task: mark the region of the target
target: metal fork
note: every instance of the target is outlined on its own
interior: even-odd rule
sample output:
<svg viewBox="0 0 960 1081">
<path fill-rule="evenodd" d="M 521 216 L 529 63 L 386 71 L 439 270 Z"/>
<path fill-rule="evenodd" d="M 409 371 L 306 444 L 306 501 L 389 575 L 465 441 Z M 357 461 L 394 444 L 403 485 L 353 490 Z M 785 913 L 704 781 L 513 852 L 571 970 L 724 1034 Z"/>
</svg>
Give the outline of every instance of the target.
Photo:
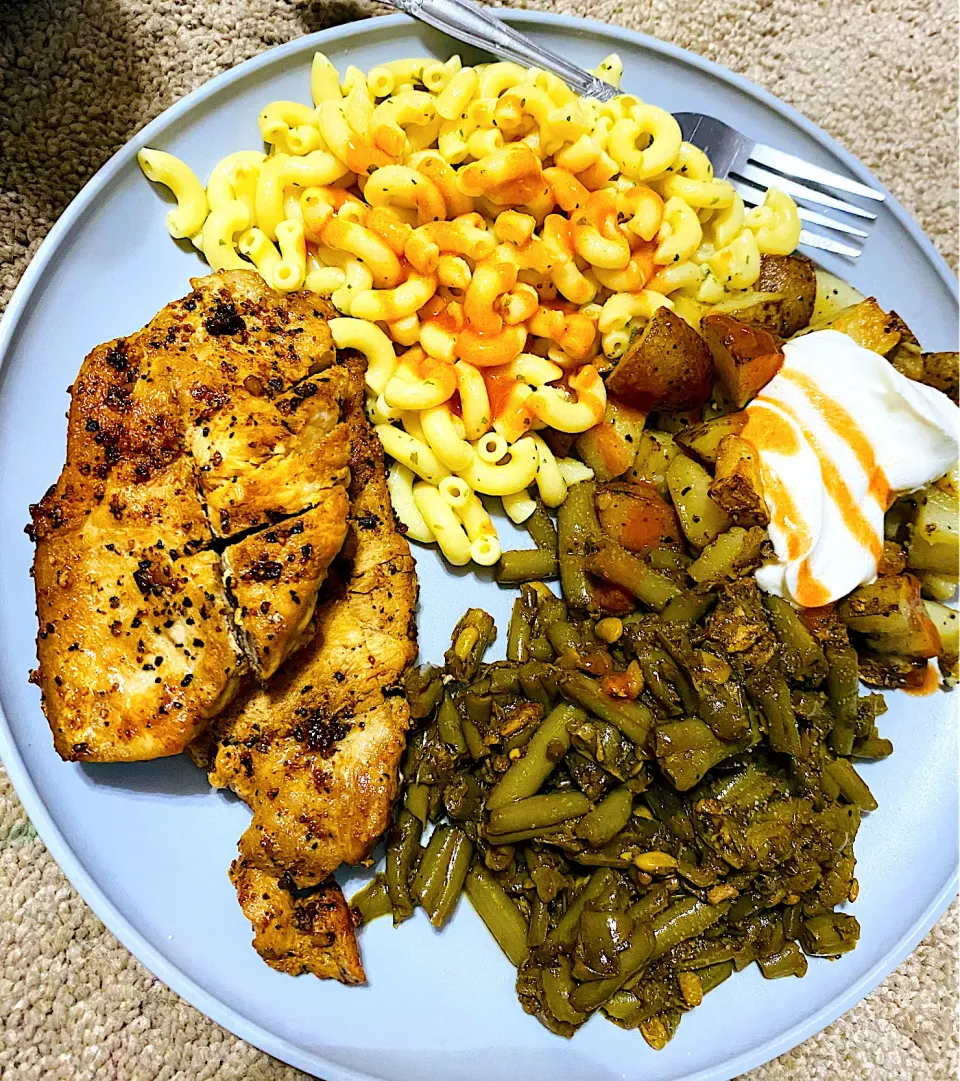
<svg viewBox="0 0 960 1081">
<path fill-rule="evenodd" d="M 684 139 L 704 151 L 712 162 L 715 176 L 729 180 L 749 207 L 762 203 L 768 187 L 777 186 L 797 200 L 801 220 L 851 237 L 866 238 L 869 234 L 865 230 L 802 205 L 805 201 L 869 221 L 877 219 L 875 213 L 829 192 L 834 191 L 883 203 L 886 195 L 865 185 L 779 150 L 754 141 L 717 119 L 694 113 L 676 113 L 675 117 L 680 125 Z M 855 259 L 861 254 L 862 248 L 847 244 L 804 228 L 800 237 L 801 244 Z"/>
<path fill-rule="evenodd" d="M 762 204 L 768 187 L 777 186 L 797 200 L 801 220 L 850 237 L 867 238 L 866 230 L 802 205 L 807 202 L 870 222 L 877 218 L 873 212 L 832 194 L 831 190 L 883 203 L 885 194 L 787 153 L 754 141 L 719 120 L 696 113 L 676 113 L 685 140 L 705 151 L 713 164 L 715 177 L 729 180 L 748 206 Z M 390 5 L 459 40 L 524 66 L 541 68 L 559 76 L 577 93 L 606 102 L 623 92 L 539 45 L 470 0 L 384 0 Z M 799 243 L 855 260 L 863 249 L 804 228 Z"/>
</svg>

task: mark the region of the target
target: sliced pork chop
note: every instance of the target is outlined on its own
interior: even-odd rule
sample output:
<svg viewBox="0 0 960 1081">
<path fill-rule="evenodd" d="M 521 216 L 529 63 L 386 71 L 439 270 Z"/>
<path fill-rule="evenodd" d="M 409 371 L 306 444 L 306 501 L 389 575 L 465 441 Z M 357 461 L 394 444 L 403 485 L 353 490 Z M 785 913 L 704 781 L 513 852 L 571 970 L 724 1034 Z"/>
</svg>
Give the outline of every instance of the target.
<svg viewBox="0 0 960 1081">
<path fill-rule="evenodd" d="M 59 754 L 68 759 L 110 761 L 149 758 L 180 752 L 236 693 L 245 674 L 267 675 L 308 638 L 311 613 L 327 567 L 346 533 L 348 435 L 341 407 L 349 375 L 336 362 L 324 304 L 308 293 L 284 296 L 267 288 L 255 272 L 228 272 L 194 280 L 191 294 L 167 306 L 140 332 L 93 349 L 71 390 L 66 463 L 57 482 L 31 511 L 39 624 L 38 669 L 34 674 Z M 255 583 L 253 529 L 269 530 L 295 514 L 314 535 L 276 578 Z M 238 590 L 258 607 L 234 612 L 234 595 L 224 586 L 221 551 L 234 540 L 240 540 Z M 305 512 L 322 505 L 327 513 L 320 525 Z M 261 426 L 270 436 L 263 446 L 248 433 Z M 219 436 L 244 448 L 223 453 Z M 228 493 L 229 507 L 215 505 L 217 493 Z M 286 594 L 266 597 L 268 581 Z M 285 561 L 293 550 L 281 543 Z"/>
</svg>

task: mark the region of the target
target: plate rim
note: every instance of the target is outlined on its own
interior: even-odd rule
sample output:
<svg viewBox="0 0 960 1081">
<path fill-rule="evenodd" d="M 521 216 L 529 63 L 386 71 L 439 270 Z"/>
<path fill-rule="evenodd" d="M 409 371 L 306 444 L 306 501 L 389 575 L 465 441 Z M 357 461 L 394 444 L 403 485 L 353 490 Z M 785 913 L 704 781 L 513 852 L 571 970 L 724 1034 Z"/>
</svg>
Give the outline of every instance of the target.
<svg viewBox="0 0 960 1081">
<path fill-rule="evenodd" d="M 0 756 L 16 793 L 47 850 L 78 893 L 106 927 L 156 978 L 218 1025 L 279 1060 L 308 1072 L 322 1067 L 326 1081 L 382 1081 L 379 1077 L 322 1058 L 259 1026 L 204 989 L 150 943 L 116 907 L 74 853 L 38 794 L 0 705 Z M 95 198 L 152 138 L 227 86 L 295 54 L 381 27 L 417 25 L 415 19 L 396 14 L 359 20 L 301 36 L 264 51 L 204 82 L 140 129 L 98 169 L 68 205 L 39 246 L 10 299 L 0 322 L 0 372 L 31 296 L 60 243 Z M 582 32 L 584 28 L 611 39 L 623 41 L 690 66 L 731 85 L 787 119 L 838 158 L 853 175 L 886 194 L 885 206 L 915 241 L 955 299 L 960 301 L 960 285 L 942 255 L 895 197 L 854 155 L 793 107 L 745 77 L 691 51 L 642 33 L 594 19 L 518 9 L 498 9 L 497 14 L 507 22 Z M 856 982 L 802 1022 L 727 1061 L 690 1075 L 685 1081 L 725 1081 L 776 1058 L 825 1028 L 876 988 L 912 952 L 956 896 L 960 885 L 960 869 L 955 869 L 920 916 L 892 948 Z"/>
</svg>

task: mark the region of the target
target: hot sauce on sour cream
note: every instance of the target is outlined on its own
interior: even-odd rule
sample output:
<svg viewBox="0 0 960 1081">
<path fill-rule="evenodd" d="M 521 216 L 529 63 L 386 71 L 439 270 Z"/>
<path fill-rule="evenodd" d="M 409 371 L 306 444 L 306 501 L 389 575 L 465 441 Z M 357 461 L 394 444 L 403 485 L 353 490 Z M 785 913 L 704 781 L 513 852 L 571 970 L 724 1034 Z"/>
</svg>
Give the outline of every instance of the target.
<svg viewBox="0 0 960 1081">
<path fill-rule="evenodd" d="M 903 377 L 884 357 L 863 348 L 847 335 L 828 330 L 811 333 L 785 344 L 783 368 L 746 408 L 747 422 L 741 436 L 753 444 L 759 455 L 775 559 L 755 572 L 759 587 L 804 607 L 818 607 L 837 600 L 858 586 L 875 580 L 883 545 L 883 517 L 893 498 L 943 476 L 957 461 L 960 412 L 943 393 Z"/>
</svg>

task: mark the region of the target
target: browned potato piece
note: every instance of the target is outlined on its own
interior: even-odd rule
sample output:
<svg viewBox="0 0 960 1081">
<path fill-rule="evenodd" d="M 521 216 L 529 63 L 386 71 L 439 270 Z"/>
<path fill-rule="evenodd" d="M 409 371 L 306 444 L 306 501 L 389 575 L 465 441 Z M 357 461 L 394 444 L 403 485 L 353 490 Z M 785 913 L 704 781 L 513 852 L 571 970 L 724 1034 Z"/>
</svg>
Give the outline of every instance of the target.
<svg viewBox="0 0 960 1081">
<path fill-rule="evenodd" d="M 714 382 L 714 368 L 710 353 L 703 340 L 684 319 L 664 307 L 658 310 L 606 380 L 607 392 L 627 405 L 645 412 L 655 407 L 665 410 L 681 410 L 700 406 L 709 396 Z"/>
<path fill-rule="evenodd" d="M 737 525 L 746 527 L 755 526 L 766 527 L 769 523 L 769 515 L 765 504 L 759 462 L 753 445 L 737 435 L 728 435 L 720 442 L 716 460 L 715 478 L 709 489 L 709 494 L 723 509 Z"/>
<path fill-rule="evenodd" d="M 919 581 L 909 573 L 881 578 L 869 585 L 859 587 L 837 605 L 837 611 L 851 630 L 865 634 L 868 649 L 912 659 L 936 658 L 943 650 L 940 634 L 921 595 Z"/>
<path fill-rule="evenodd" d="M 722 440 L 731 435 L 740 435 L 746 423 L 746 414 L 742 412 L 735 412 L 683 430 L 676 435 L 675 440 L 686 452 L 704 464 L 711 466 L 715 465 L 718 449 Z"/>
<path fill-rule="evenodd" d="M 644 482 L 653 485 L 661 496 L 667 496 L 666 472 L 671 460 L 682 452 L 670 434 L 664 432 L 645 429 L 640 436 L 639 445 L 636 457 L 626 479 Z"/>
<path fill-rule="evenodd" d="M 582 461 L 593 470 L 597 480 L 603 482 L 622 475 L 633 465 L 637 455 L 646 418 L 645 413 L 608 398 L 606 409 L 603 417 L 597 425 L 578 436 L 575 441 L 576 449 Z"/>
<path fill-rule="evenodd" d="M 732 524 L 728 515 L 709 495 L 711 477 L 702 466 L 684 454 L 678 454 L 669 464 L 666 474 L 667 485 L 683 531 L 690 544 L 701 550 Z"/>
<path fill-rule="evenodd" d="M 767 254 L 761 256 L 760 275 L 755 285 L 755 289 L 762 292 L 779 293 L 783 298 L 779 308 L 779 324 L 771 328 L 783 338 L 791 337 L 810 323 L 817 295 L 817 280 L 813 262 L 804 255 L 795 253 L 787 256 Z"/>
<path fill-rule="evenodd" d="M 873 635 L 867 636 L 865 640 L 869 649 L 914 659 L 930 659 L 941 655 L 943 648 L 937 627 L 926 612 L 916 612 L 911 615 L 909 627 L 903 633 Z"/>
<path fill-rule="evenodd" d="M 596 498 L 597 510 L 602 530 L 620 546 L 632 552 L 640 552 L 656 547 L 682 547 L 682 531 L 674 508 L 663 500 L 653 485 L 637 482 L 618 481 L 598 486 Z"/>
<path fill-rule="evenodd" d="M 906 568 L 907 561 L 905 549 L 899 544 L 893 541 L 885 541 L 877 571 L 878 577 L 884 577 L 902 574 Z"/>
<path fill-rule="evenodd" d="M 821 268 L 817 268 L 815 272 L 817 291 L 811 323 L 819 326 L 831 319 L 842 310 L 864 300 L 865 296 L 844 280 Z"/>
<path fill-rule="evenodd" d="M 785 299 L 783 295 L 777 292 L 745 291 L 733 295 L 712 306 L 707 314 L 722 313 L 755 327 L 761 327 L 778 334 L 783 322 L 781 311 Z"/>
<path fill-rule="evenodd" d="M 921 690 L 925 685 L 927 677 L 928 661 L 922 658 L 912 658 L 876 653 L 865 650 L 858 650 L 859 674 L 860 680 L 868 686 L 883 689 Z"/>
<path fill-rule="evenodd" d="M 960 389 L 960 354 L 956 352 L 935 352 L 922 354 L 923 372 L 920 381 L 941 391 L 949 397 L 955 404 L 959 404 L 958 399 L 958 389 Z"/>
<path fill-rule="evenodd" d="M 702 332 L 720 379 L 737 407 L 742 409 L 776 374 L 783 364 L 784 356 L 777 340 L 765 329 L 751 326 L 722 313 L 714 313 L 704 317 L 701 324 Z"/>
<path fill-rule="evenodd" d="M 889 356 L 901 340 L 902 332 L 899 325 L 902 321 L 897 317 L 891 318 L 878 304 L 875 298 L 871 297 L 860 303 L 845 309 L 839 313 L 828 323 L 816 329 L 833 329 L 846 334 L 855 340 L 860 346 L 885 356 Z"/>
</svg>

